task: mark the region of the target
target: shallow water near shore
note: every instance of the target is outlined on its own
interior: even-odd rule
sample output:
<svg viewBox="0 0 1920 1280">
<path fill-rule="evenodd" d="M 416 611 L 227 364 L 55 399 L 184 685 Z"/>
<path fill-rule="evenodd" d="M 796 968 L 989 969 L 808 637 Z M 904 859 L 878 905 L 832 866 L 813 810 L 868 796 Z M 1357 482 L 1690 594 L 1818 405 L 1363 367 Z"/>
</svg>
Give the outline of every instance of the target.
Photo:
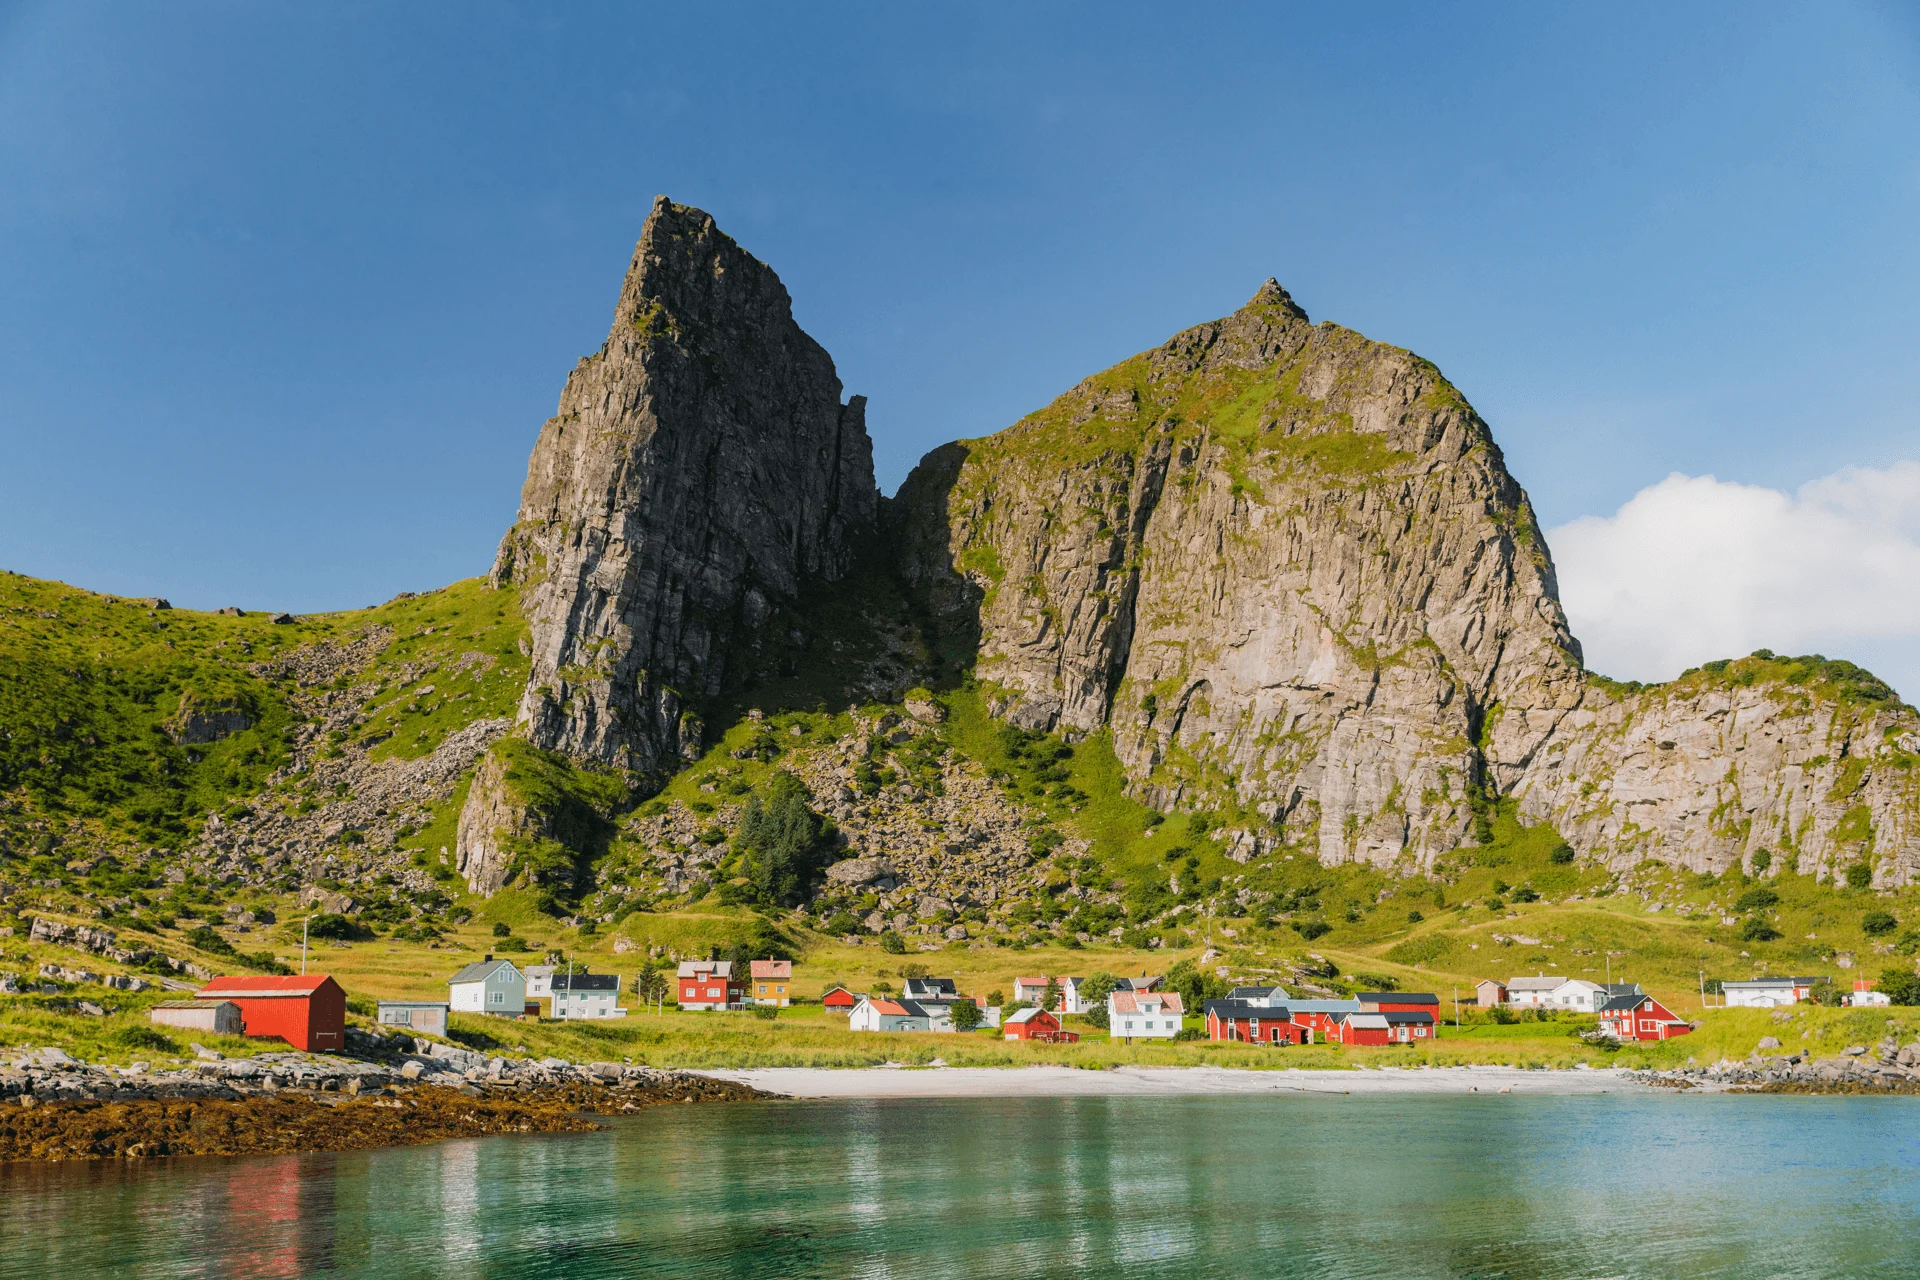
<svg viewBox="0 0 1920 1280">
<path fill-rule="evenodd" d="M 915 1277 L 1692 1277 L 1907 1277 L 1920 1272 L 1920 1100 L 1902 1098 L 1589 1096 L 1571 1097 L 1293 1097 L 1071 1097 L 664 1106 L 612 1122 L 607 1133 L 461 1140 L 425 1147 L 323 1155 L 0 1168 L 0 1276 Z"/>
</svg>

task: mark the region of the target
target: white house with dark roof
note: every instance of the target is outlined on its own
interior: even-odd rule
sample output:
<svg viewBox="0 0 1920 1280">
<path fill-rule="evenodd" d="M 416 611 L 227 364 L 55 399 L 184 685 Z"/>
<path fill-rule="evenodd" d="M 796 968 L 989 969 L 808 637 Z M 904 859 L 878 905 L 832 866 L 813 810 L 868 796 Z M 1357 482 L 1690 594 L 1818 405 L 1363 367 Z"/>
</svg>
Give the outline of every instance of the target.
<svg viewBox="0 0 1920 1280">
<path fill-rule="evenodd" d="M 1795 1004 L 1808 999 L 1816 979 L 1812 977 L 1779 976 L 1749 980 L 1723 982 L 1726 1007 L 1744 1007 L 1769 1008 Z"/>
<path fill-rule="evenodd" d="M 467 965 L 449 979 L 449 1006 L 452 1011 L 480 1013 L 496 1016 L 520 1017 L 525 1011 L 526 993 L 526 977 L 510 960 L 489 958 Z"/>
<path fill-rule="evenodd" d="M 617 1006 L 621 979 L 615 974 L 567 973 L 563 971 L 553 974 L 550 979 L 551 1017 L 565 1020 L 609 1019 L 625 1017 L 627 1012 Z"/>
</svg>

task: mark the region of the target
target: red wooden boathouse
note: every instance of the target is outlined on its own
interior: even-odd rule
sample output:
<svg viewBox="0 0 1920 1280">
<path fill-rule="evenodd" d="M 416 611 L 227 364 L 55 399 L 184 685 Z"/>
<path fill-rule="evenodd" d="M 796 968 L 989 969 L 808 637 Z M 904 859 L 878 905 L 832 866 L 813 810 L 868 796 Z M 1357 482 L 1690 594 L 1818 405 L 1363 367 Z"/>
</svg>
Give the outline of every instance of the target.
<svg viewBox="0 0 1920 1280">
<path fill-rule="evenodd" d="M 252 1038 L 281 1038 L 296 1049 L 313 1052 L 337 1052 L 344 1048 L 346 997 L 343 989 L 328 975 L 305 976 L 220 976 L 195 994 L 196 1000 L 229 1000 L 239 1006 L 245 1034 Z"/>
</svg>

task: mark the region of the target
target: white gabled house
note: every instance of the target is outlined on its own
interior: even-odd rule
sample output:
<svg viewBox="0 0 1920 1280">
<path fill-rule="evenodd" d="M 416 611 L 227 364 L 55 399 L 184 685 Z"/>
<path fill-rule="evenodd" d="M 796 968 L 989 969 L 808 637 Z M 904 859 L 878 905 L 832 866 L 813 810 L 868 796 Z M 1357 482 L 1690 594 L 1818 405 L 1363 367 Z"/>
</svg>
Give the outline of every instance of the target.
<svg viewBox="0 0 1920 1280">
<path fill-rule="evenodd" d="M 550 976 L 551 1017 L 567 1020 L 608 1019 L 626 1017 L 626 1011 L 618 1007 L 620 980 L 617 974 L 560 973 Z"/>
<path fill-rule="evenodd" d="M 452 1011 L 480 1013 L 496 1016 L 520 1017 L 525 1011 L 527 985 L 524 974 L 509 960 L 489 958 L 467 965 L 449 979 L 449 1006 Z"/>
<path fill-rule="evenodd" d="M 1130 1040 L 1134 1038 L 1151 1038 L 1172 1039 L 1179 1032 L 1184 1011 L 1181 997 L 1176 993 L 1115 991 L 1108 999 L 1110 1037 Z"/>
<path fill-rule="evenodd" d="M 527 966 L 522 970 L 526 980 L 526 997 L 530 1000 L 550 999 L 552 992 L 551 982 L 558 966 L 548 964 Z"/>
<path fill-rule="evenodd" d="M 1815 979 L 1811 977 L 1780 976 L 1750 980 L 1723 982 L 1723 990 L 1726 1007 L 1744 1007 L 1769 1008 L 1795 1004 L 1808 999 Z"/>
<path fill-rule="evenodd" d="M 1540 974 L 1534 977 L 1518 976 L 1510 978 L 1506 985 L 1508 1003 L 1515 1008 L 1548 1007 L 1548 998 L 1568 981 L 1564 976 Z"/>
<path fill-rule="evenodd" d="M 899 1032 L 929 1031 L 933 1029 L 928 1012 L 912 1001 L 887 999 L 883 997 L 867 997 L 860 1001 L 849 1016 L 849 1029 L 856 1031 Z"/>
</svg>

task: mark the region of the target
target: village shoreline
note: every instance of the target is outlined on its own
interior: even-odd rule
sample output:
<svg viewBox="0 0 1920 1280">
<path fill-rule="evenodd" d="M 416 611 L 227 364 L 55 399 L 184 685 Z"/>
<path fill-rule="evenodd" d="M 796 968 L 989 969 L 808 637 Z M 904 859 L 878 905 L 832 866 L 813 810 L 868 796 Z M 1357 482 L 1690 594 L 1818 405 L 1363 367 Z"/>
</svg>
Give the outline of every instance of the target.
<svg viewBox="0 0 1920 1280">
<path fill-rule="evenodd" d="M 827 1068 L 789 1067 L 707 1070 L 698 1074 L 796 1100 L 854 1100 L 1095 1096 L 1190 1096 L 1304 1093 L 1323 1094 L 1512 1094 L 1571 1095 L 1655 1091 L 1644 1073 L 1621 1068 L 1533 1069 L 1498 1066 L 1393 1067 L 1340 1069 L 1181 1067 L 1121 1067 L 1099 1071 L 1051 1064 L 1015 1068 L 925 1067 Z"/>
</svg>

